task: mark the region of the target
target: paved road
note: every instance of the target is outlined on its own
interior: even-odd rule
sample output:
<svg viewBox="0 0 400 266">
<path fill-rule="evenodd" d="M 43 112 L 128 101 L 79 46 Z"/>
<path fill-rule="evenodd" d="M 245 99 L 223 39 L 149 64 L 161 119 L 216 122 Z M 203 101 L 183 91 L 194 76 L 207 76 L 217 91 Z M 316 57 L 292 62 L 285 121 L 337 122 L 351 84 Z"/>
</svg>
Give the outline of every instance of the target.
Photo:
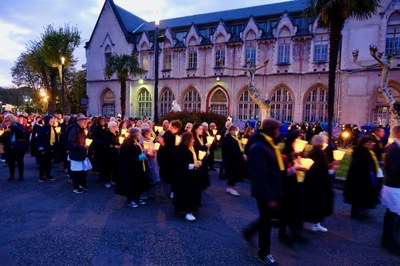
<svg viewBox="0 0 400 266">
<path fill-rule="evenodd" d="M 112 189 L 106 190 L 98 180 L 98 176 L 91 174 L 88 179 L 91 190 L 80 195 L 73 194 L 70 186 L 58 165 L 54 167 L 53 175 L 58 178 L 54 181 L 42 183 L 37 182 L 37 171 L 31 157 L 26 155 L 26 180 L 22 182 L 7 182 L 8 168 L 0 169 L 0 265 L 246 265 L 260 265 L 256 258 L 257 250 L 244 243 L 239 234 L 241 228 L 258 216 L 254 200 L 249 195 L 249 183 L 241 183 L 238 187 L 243 196 L 236 198 L 225 193 L 224 181 L 218 179 L 212 171 L 212 186 L 203 195 L 203 206 L 200 211 L 196 222 L 191 223 L 174 213 L 168 194 L 167 187 L 160 185 L 156 188 L 155 198 L 137 209 L 128 208 L 125 198 L 114 194 Z M 348 216 L 350 207 L 342 203 L 340 191 L 336 191 L 335 215 L 331 216 L 323 224 L 329 229 L 328 233 L 305 232 L 310 241 L 309 245 L 286 247 L 277 240 L 276 230 L 273 234 L 272 249 L 274 257 L 283 265 L 400 265 L 400 257 L 396 257 L 381 249 L 379 244 L 384 210 L 381 206 L 371 212 L 371 219 L 363 222 L 351 220 Z"/>
</svg>

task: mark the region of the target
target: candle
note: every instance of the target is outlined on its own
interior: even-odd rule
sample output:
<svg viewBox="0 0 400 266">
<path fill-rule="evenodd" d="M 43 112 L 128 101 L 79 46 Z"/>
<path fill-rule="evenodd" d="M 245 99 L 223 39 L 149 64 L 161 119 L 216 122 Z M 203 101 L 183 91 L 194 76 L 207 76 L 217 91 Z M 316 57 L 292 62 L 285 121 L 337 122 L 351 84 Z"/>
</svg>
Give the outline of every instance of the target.
<svg viewBox="0 0 400 266">
<path fill-rule="evenodd" d="M 221 137 L 221 135 L 216 135 L 217 140 L 219 141 Z"/>
<path fill-rule="evenodd" d="M 175 145 L 179 145 L 181 140 L 181 136 L 177 135 L 175 137 Z"/>
<path fill-rule="evenodd" d="M 61 131 L 61 127 L 55 127 L 56 134 L 57 132 L 59 134 Z"/>
<path fill-rule="evenodd" d="M 206 153 L 207 152 L 203 151 L 199 150 L 199 160 L 201 160 L 205 157 Z"/>
<path fill-rule="evenodd" d="M 309 169 L 313 164 L 315 162 L 311 159 L 307 158 L 301 158 L 300 160 L 300 164 L 304 167 Z"/>
<path fill-rule="evenodd" d="M 207 144 L 212 144 L 214 140 L 214 137 L 212 136 L 207 136 Z"/>
<path fill-rule="evenodd" d="M 297 152 L 302 152 L 307 144 L 308 144 L 308 142 L 303 140 L 297 139 L 296 139 L 294 143 L 294 150 Z"/>
<path fill-rule="evenodd" d="M 246 138 L 242 138 L 241 141 L 243 145 L 246 145 L 248 141 L 248 139 Z"/>
<path fill-rule="evenodd" d="M 213 129 L 215 130 L 212 130 L 214 136 L 217 134 L 218 130 L 217 129 Z"/>
<path fill-rule="evenodd" d="M 0 130 L 0 137 L 4 132 L 4 130 Z"/>
<path fill-rule="evenodd" d="M 345 151 L 335 150 L 333 152 L 334 161 L 335 160 L 339 161 L 343 159 L 345 154 Z"/>
<path fill-rule="evenodd" d="M 121 131 L 121 135 L 126 136 L 127 134 L 127 130 L 126 129 L 122 129 Z"/>
<path fill-rule="evenodd" d="M 155 143 L 154 148 L 155 146 L 155 150 L 159 150 L 160 146 L 160 143 L 156 142 L 158 143 Z"/>
<path fill-rule="evenodd" d="M 148 141 L 144 141 L 143 144 L 144 149 L 146 149 L 146 150 L 150 148 L 151 143 Z"/>
<path fill-rule="evenodd" d="M 163 127 L 161 126 L 154 126 L 154 131 L 157 132 L 162 132 L 163 131 Z"/>
<path fill-rule="evenodd" d="M 119 137 L 119 143 L 122 144 L 125 138 L 123 137 Z"/>
<path fill-rule="evenodd" d="M 325 150 L 328 146 L 328 144 L 327 143 L 323 143 L 322 151 L 323 150 Z"/>
<path fill-rule="evenodd" d="M 90 146 L 90 144 L 91 144 L 93 140 L 92 139 L 86 138 L 85 141 L 86 146 Z"/>
</svg>

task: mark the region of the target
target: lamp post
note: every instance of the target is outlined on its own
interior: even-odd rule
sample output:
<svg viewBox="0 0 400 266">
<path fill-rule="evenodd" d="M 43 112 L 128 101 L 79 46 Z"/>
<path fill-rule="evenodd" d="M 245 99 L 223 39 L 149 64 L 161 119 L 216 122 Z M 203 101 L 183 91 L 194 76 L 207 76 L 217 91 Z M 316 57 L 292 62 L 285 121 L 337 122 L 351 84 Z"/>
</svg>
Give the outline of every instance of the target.
<svg viewBox="0 0 400 266">
<path fill-rule="evenodd" d="M 65 57 L 61 57 L 61 62 L 62 66 L 61 71 L 61 91 L 60 89 L 61 97 L 61 113 L 64 114 L 64 109 L 65 111 L 64 104 L 65 106 L 64 85 L 64 69 Z"/>
<path fill-rule="evenodd" d="M 158 43 L 159 25 L 159 20 L 158 17 L 155 21 L 155 29 L 154 42 L 155 62 L 154 84 L 154 115 L 153 119 L 156 124 L 158 121 L 158 82 L 159 62 L 159 47 Z"/>
</svg>

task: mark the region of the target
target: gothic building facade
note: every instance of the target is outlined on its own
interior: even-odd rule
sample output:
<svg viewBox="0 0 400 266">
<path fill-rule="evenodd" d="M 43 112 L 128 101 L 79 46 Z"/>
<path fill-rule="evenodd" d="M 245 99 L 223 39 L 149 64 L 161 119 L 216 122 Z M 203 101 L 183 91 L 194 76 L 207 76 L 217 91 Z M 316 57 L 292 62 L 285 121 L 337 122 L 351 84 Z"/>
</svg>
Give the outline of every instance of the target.
<svg viewBox="0 0 400 266">
<path fill-rule="evenodd" d="M 114 116 L 120 113 L 120 84 L 116 76 L 107 79 L 103 73 L 107 58 L 112 54 L 127 54 L 136 57 L 140 65 L 146 71 L 140 76 L 130 76 L 127 82 L 127 116 L 154 116 L 154 98 L 158 97 L 159 116 L 171 110 L 172 101 L 176 100 L 184 111 L 205 111 L 228 115 L 239 120 L 260 119 L 260 112 L 257 105 L 252 102 L 248 90 L 248 78 L 245 71 L 246 65 L 249 61 L 258 68 L 254 78 L 254 83 L 259 92 L 271 105 L 271 116 L 281 121 L 310 122 L 327 122 L 329 33 L 327 29 L 319 27 L 317 19 L 304 17 L 303 11 L 307 6 L 308 0 L 296 0 L 288 2 L 161 20 L 158 27 L 159 52 L 158 95 L 154 95 L 155 76 L 155 22 L 148 22 L 116 5 L 112 0 L 106 0 L 90 39 L 86 44 L 87 70 L 87 93 L 89 97 L 88 114 Z M 342 32 L 342 40 L 337 75 L 335 109 L 335 121 L 339 123 L 364 124 L 388 124 L 388 106 L 383 95 L 378 90 L 380 79 L 380 68 L 374 68 L 358 71 L 359 67 L 353 62 L 352 52 L 359 49 L 359 61 L 363 66 L 377 63 L 370 55 L 369 46 L 376 45 L 385 56 L 396 50 L 400 50 L 400 0 L 382 0 L 380 10 L 371 19 L 363 21 L 348 19 Z M 396 100 L 400 100 L 400 61 L 398 56 L 392 64 L 389 87 Z M 270 61 L 263 67 L 265 60 Z"/>
</svg>

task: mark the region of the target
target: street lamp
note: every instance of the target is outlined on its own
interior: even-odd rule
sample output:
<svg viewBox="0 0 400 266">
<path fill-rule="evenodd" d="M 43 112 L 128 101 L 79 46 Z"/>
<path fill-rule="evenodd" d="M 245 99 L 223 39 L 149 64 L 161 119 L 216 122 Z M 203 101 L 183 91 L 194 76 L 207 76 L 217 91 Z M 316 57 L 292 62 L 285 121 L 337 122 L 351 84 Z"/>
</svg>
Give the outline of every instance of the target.
<svg viewBox="0 0 400 266">
<path fill-rule="evenodd" d="M 64 71 L 65 57 L 61 57 L 61 62 L 62 66 L 61 71 L 61 91 L 60 89 L 61 97 L 61 113 L 64 114 L 64 109 L 65 111 L 64 104 L 65 106 L 64 85 Z"/>
<path fill-rule="evenodd" d="M 158 81 L 159 61 L 159 48 L 158 43 L 159 25 L 159 21 L 158 17 L 155 21 L 155 31 L 154 40 L 155 60 L 155 64 L 154 83 L 154 117 L 153 119 L 156 124 L 158 121 Z"/>
</svg>

